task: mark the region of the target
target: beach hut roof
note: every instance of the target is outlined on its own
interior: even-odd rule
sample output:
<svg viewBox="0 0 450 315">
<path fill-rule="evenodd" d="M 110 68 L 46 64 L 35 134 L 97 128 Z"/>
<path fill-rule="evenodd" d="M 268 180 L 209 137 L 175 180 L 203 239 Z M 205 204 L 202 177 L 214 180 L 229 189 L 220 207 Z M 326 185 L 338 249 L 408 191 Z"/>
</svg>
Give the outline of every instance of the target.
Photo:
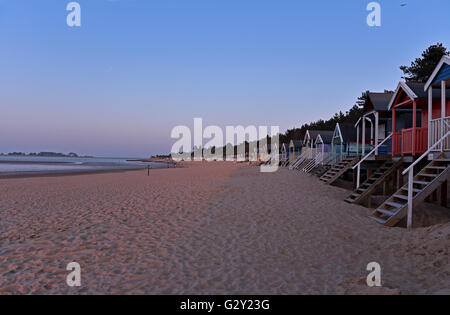
<svg viewBox="0 0 450 315">
<path fill-rule="evenodd" d="M 333 139 L 334 131 L 321 131 L 321 132 L 317 134 L 316 139 L 316 143 L 331 144 Z"/>
<path fill-rule="evenodd" d="M 384 111 L 388 111 L 389 104 L 391 100 L 394 93 L 392 92 L 369 92 L 368 95 L 368 100 L 369 104 L 366 104 L 365 108 L 365 111 L 368 111 L 372 108 L 366 108 L 370 106 L 377 112 Z"/>
<path fill-rule="evenodd" d="M 357 129 L 351 124 L 342 124 L 338 123 L 336 126 L 335 136 L 336 135 L 340 136 L 341 142 L 347 143 L 349 142 L 356 141 L 357 139 Z"/>
<path fill-rule="evenodd" d="M 450 56 L 448 56 L 444 55 L 437 66 L 427 82 L 424 87 L 424 91 L 427 91 L 428 89 L 431 85 L 450 78 Z"/>
<path fill-rule="evenodd" d="M 288 146 L 293 147 L 301 147 L 303 146 L 303 142 L 299 140 L 291 140 L 290 143 L 290 145 Z"/>
<path fill-rule="evenodd" d="M 333 131 L 317 130 L 307 130 L 305 135 L 304 142 L 306 143 L 309 139 L 316 140 L 318 135 L 324 135 L 326 138 L 326 135 L 330 133 L 333 134 Z"/>
<path fill-rule="evenodd" d="M 423 99 L 428 98 L 428 94 L 425 90 L 425 83 L 411 82 L 403 82 L 403 81 L 398 84 L 398 86 L 391 99 L 389 106 L 389 110 L 391 109 L 400 92 L 404 91 L 408 97 L 412 100 Z M 432 96 L 434 98 L 441 98 L 441 90 L 435 89 Z"/>
</svg>

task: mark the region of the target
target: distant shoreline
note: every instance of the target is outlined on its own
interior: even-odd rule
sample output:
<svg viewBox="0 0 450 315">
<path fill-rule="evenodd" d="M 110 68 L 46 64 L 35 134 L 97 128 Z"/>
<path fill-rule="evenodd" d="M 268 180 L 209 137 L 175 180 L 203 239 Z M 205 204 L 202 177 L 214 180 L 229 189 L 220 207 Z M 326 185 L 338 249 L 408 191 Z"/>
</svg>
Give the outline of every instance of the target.
<svg viewBox="0 0 450 315">
<path fill-rule="evenodd" d="M 0 153 L 0 157 L 29 157 L 48 158 L 96 158 L 93 156 L 80 156 L 76 154 L 71 155 L 61 154 L 56 154 L 58 153 L 52 154 L 45 154 L 41 153 L 29 154 L 11 154 L 7 153 L 7 154 L 2 153 L 1 155 Z"/>
<path fill-rule="evenodd" d="M 22 161 L 8 160 L 2 161 L 4 160 L 0 160 L 0 164 L 30 164 L 49 165 L 56 165 L 63 164 L 65 165 L 70 164 L 74 164 L 71 162 L 67 162 L 57 161 L 53 162 L 39 161 Z"/>
</svg>

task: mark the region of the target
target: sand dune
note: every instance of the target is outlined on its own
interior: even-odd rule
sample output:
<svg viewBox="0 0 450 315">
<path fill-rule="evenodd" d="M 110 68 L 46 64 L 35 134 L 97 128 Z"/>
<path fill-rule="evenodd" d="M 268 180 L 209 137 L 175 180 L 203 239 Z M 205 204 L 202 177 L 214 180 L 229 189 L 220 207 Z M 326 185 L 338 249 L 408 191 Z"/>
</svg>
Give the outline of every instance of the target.
<svg viewBox="0 0 450 315">
<path fill-rule="evenodd" d="M 407 231 L 401 228 L 385 228 L 368 219 L 369 209 L 346 204 L 343 200 L 349 192 L 339 188 L 326 186 L 313 177 L 283 169 L 273 174 L 262 174 L 257 167 L 220 163 L 188 164 L 186 168 L 153 170 L 148 178 L 145 171 L 58 177 L 9 179 L 0 180 L 0 293 L 83 294 L 109 293 L 122 294 L 321 294 L 330 293 L 359 294 L 450 293 L 450 269 L 448 249 L 450 245 L 450 223 Z M 366 265 L 374 260 L 382 265 L 383 288 L 372 289 L 365 286 Z M 82 287 L 71 288 L 66 285 L 66 265 L 73 261 L 80 263 L 82 270 Z"/>
</svg>

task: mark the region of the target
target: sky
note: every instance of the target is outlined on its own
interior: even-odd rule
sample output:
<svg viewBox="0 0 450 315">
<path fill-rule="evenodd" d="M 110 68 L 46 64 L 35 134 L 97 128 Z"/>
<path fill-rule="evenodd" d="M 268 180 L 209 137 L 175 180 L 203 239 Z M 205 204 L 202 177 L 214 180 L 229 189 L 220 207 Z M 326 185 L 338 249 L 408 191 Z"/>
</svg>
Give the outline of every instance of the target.
<svg viewBox="0 0 450 315">
<path fill-rule="evenodd" d="M 172 128 L 178 125 L 193 126 L 193 118 L 202 118 L 204 126 L 212 125 L 277 126 L 284 131 L 321 118 L 328 119 L 336 112 L 349 110 L 364 90 L 379 91 L 395 89 L 402 75 L 399 66 L 408 64 L 430 45 L 440 42 L 450 48 L 450 0 L 381 0 L 381 27 L 369 27 L 366 22 L 368 0 L 322 1 L 276 0 L 78 0 L 81 7 L 81 27 L 69 27 L 66 22 L 68 0 L 0 0 L 0 152 L 22 151 L 31 152 L 50 151 L 114 157 L 146 157 L 153 154 L 168 153 L 176 140 L 170 137 Z"/>
</svg>

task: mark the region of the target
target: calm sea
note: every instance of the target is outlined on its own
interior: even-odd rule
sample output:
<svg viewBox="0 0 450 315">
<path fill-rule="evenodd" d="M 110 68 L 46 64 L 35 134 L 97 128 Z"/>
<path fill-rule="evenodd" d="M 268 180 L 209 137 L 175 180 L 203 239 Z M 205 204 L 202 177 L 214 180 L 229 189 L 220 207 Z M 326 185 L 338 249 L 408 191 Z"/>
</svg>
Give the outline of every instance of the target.
<svg viewBox="0 0 450 315">
<path fill-rule="evenodd" d="M 133 158 L 83 158 L 49 157 L 0 156 L 0 176 L 11 175 L 50 173 L 70 173 L 96 171 L 121 170 L 144 169 L 149 165 L 153 168 L 164 168 L 168 167 L 168 164 L 147 162 L 129 161 Z"/>
</svg>

